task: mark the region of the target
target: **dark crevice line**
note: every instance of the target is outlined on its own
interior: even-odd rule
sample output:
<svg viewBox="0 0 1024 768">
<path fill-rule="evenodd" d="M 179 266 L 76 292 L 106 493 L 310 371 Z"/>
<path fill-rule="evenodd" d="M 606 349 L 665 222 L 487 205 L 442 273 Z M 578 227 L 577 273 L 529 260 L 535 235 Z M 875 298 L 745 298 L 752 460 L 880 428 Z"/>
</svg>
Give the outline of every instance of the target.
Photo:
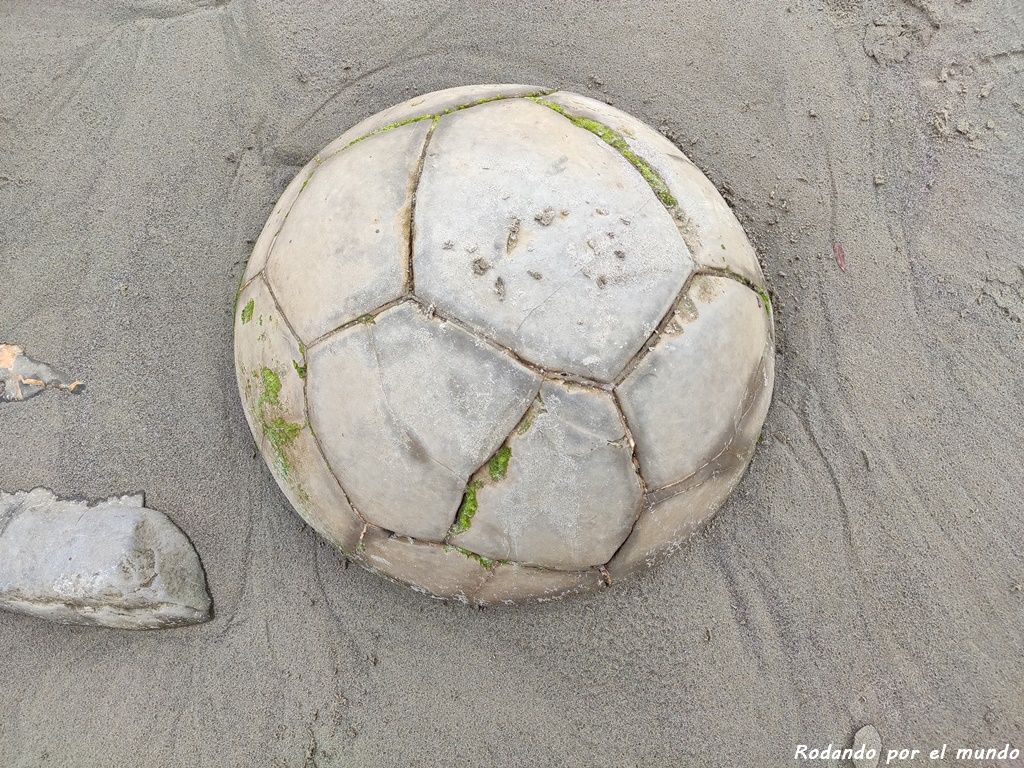
<svg viewBox="0 0 1024 768">
<path fill-rule="evenodd" d="M 268 281 L 264 275 L 265 267 L 263 268 L 247 281 L 244 282 L 244 284 L 240 284 L 236 294 L 235 305 L 235 317 L 232 323 L 237 323 L 239 318 L 237 316 L 238 302 L 243 292 L 244 292 L 257 280 L 262 277 L 265 285 Z M 244 278 L 244 269 L 243 271 L 243 280 Z"/>
<path fill-rule="evenodd" d="M 365 527 L 366 521 L 352 503 L 350 497 L 327 458 L 323 447 L 311 423 L 308 396 L 308 375 L 302 378 L 302 398 L 303 414 L 305 418 L 305 427 L 309 432 L 320 455 L 336 483 L 346 502 Z M 289 331 L 303 349 L 306 349 L 298 335 L 293 330 L 276 296 L 270 286 L 268 280 L 264 277 L 263 282 L 266 287 L 277 312 L 284 321 Z M 306 362 L 305 356 L 302 352 L 303 362 Z"/>
<path fill-rule="evenodd" d="M 667 311 L 640 348 L 623 367 L 620 373 L 615 377 L 612 388 L 616 389 L 628 378 L 661 338 L 665 330 L 674 318 L 680 304 L 688 293 L 699 271 L 694 271 L 686 278 Z"/>
<path fill-rule="evenodd" d="M 427 302 L 419 296 L 413 294 L 404 298 L 419 305 L 428 317 L 437 317 L 445 322 L 450 323 L 497 350 L 517 363 L 545 379 L 562 383 L 571 383 L 583 387 L 608 392 L 612 390 L 612 384 L 566 372 L 549 370 L 519 356 L 516 352 L 457 318 L 438 310 L 436 305 Z"/>
<path fill-rule="evenodd" d="M 377 316 L 390 309 L 403 303 L 410 301 L 410 297 L 403 294 L 397 298 L 389 301 L 351 320 L 349 320 L 317 337 L 304 347 L 309 351 L 329 339 L 328 338 L 347 330 L 357 325 L 372 323 Z"/>
<path fill-rule="evenodd" d="M 645 509 L 648 490 L 646 481 L 642 473 L 636 451 L 636 444 L 629 424 L 617 393 L 613 391 L 612 398 L 616 409 L 626 432 L 627 441 L 631 450 L 631 459 L 641 492 L 637 510 L 634 515 L 634 519 L 629 531 L 612 554 L 608 561 L 599 567 L 607 574 L 607 566 L 631 537 Z M 611 586 L 610 574 L 607 579 L 607 586 Z"/>
<path fill-rule="evenodd" d="M 279 226 L 275 232 L 267 249 L 267 257 L 264 267 L 265 270 L 268 265 L 278 238 L 295 206 L 314 175 L 320 168 L 323 162 L 317 155 L 313 159 L 315 166 L 310 170 L 284 215 Z"/>
<path fill-rule="evenodd" d="M 489 468 L 490 463 L 496 452 L 492 452 L 486 458 L 482 464 L 469 474 L 459 505 L 456 509 L 446 535 L 443 540 L 444 545 L 455 546 L 451 540 L 452 536 L 459 535 L 453 530 L 458 522 L 459 514 L 469 489 L 475 478 Z M 524 425 L 534 412 L 536 406 L 542 403 L 539 392 L 540 384 L 538 384 L 537 389 L 523 413 L 509 432 L 498 446 L 497 451 L 500 451 L 502 447 L 507 446 L 514 435 L 522 429 Z M 473 553 L 482 557 L 479 553 Z"/>
<path fill-rule="evenodd" d="M 409 294 L 414 293 L 415 287 L 414 253 L 415 243 L 415 214 L 418 188 L 421 179 L 430 142 L 439 121 L 441 117 L 434 117 L 431 125 L 425 137 L 414 177 L 411 182 L 411 188 L 409 218 L 407 237 L 407 258 L 404 291 Z"/>
<path fill-rule="evenodd" d="M 475 600 L 476 596 L 491 579 L 494 575 L 498 567 L 500 567 L 501 563 L 496 563 L 492 568 L 488 569 L 484 578 L 470 594 L 466 595 L 466 599 L 471 603 Z"/>
<path fill-rule="evenodd" d="M 301 338 L 296 332 L 291 323 L 282 309 L 281 304 L 276 295 L 271 285 L 267 276 L 262 272 L 263 278 L 263 283 L 272 300 L 274 307 L 284 323 L 288 331 L 296 341 L 299 344 L 306 348 Z"/>
<path fill-rule="evenodd" d="M 243 269 L 236 294 L 234 312 L 236 312 L 238 299 L 243 291 L 259 276 L 267 271 L 272 254 L 278 238 L 285 225 L 290 214 L 302 193 L 314 174 L 319 169 L 321 162 L 315 157 L 316 165 L 308 174 L 295 198 L 289 206 L 276 230 L 273 234 L 267 247 L 267 254 L 262 267 L 253 277 L 246 281 L 245 273 L 252 258 L 252 252 Z M 273 215 L 273 211 L 280 199 L 271 207 L 271 218 Z M 265 276 L 264 280 L 269 286 L 269 278 Z"/>
<path fill-rule="evenodd" d="M 771 340 L 774 346 L 775 338 L 775 310 L 766 287 L 762 287 L 743 275 L 727 267 L 723 268 L 713 267 L 701 267 L 693 276 L 709 276 L 729 279 L 739 283 L 754 292 L 760 299 L 769 318 L 769 331 Z"/>
</svg>

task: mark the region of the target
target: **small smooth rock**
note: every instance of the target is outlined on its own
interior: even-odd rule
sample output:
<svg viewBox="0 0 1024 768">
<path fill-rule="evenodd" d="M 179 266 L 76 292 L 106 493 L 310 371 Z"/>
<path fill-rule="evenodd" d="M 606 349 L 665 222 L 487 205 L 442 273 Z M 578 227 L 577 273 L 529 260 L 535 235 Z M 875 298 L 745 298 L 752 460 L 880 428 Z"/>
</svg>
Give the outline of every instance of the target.
<svg viewBox="0 0 1024 768">
<path fill-rule="evenodd" d="M 142 494 L 109 498 L 91 506 L 86 501 L 58 499 L 49 489 L 37 488 L 29 492 L 0 493 L 0 608 L 65 624 L 91 625 L 122 629 L 157 629 L 202 623 L 212 618 L 211 603 L 199 557 L 185 535 L 163 513 L 144 507 Z"/>
<path fill-rule="evenodd" d="M 875 755 L 871 758 L 865 757 L 853 759 L 854 768 L 876 768 L 879 764 L 882 747 L 881 737 L 873 725 L 866 725 L 855 734 L 853 744 L 854 754 L 858 751 L 863 744 L 865 755 L 869 754 L 872 749 Z"/>
</svg>

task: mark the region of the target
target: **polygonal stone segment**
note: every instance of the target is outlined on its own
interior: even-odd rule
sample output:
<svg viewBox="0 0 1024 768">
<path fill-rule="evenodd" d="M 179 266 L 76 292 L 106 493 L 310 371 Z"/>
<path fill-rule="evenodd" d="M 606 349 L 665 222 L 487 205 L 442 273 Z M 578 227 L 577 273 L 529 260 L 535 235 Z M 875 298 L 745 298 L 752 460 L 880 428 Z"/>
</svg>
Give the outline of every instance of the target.
<svg viewBox="0 0 1024 768">
<path fill-rule="evenodd" d="M 727 452 L 719 456 L 687 480 L 647 496 L 643 510 L 630 536 L 608 564 L 608 570 L 614 580 L 648 569 L 678 550 L 707 524 L 741 479 L 749 461 L 750 452 L 745 456 Z"/>
<path fill-rule="evenodd" d="M 494 560 L 508 560 L 560 570 L 575 570 L 605 563 L 626 538 L 640 508 L 641 490 L 623 425 L 610 394 L 593 389 L 545 381 L 540 393 L 540 403 L 506 442 L 510 452 L 503 479 L 485 478 L 475 492 L 477 508 L 468 529 L 451 537 L 453 543 Z"/>
<path fill-rule="evenodd" d="M 307 366 L 303 347 L 287 327 L 262 277 L 258 277 L 243 290 L 239 298 L 235 329 L 236 371 L 246 417 L 255 439 L 279 487 L 302 517 L 319 533 L 344 552 L 352 552 L 358 540 L 363 524 L 351 507 L 319 448 L 307 422 L 303 389 Z"/>
<path fill-rule="evenodd" d="M 6 523 L 0 531 L 0 607 L 64 624 L 83 624 L 125 629 L 156 629 L 200 623 L 211 619 L 211 604 L 200 560 L 188 539 L 163 513 L 143 507 L 139 497 L 115 497 L 91 506 L 82 501 L 58 499 L 51 491 L 40 488 L 26 493 L 0 494 L 0 509 L 6 509 Z"/>
<path fill-rule="evenodd" d="M 276 203 L 254 246 L 242 280 L 243 285 L 260 272 L 265 266 L 275 240 L 288 215 L 291 208 L 318 165 L 318 159 L 314 158 L 299 171 L 287 186 Z"/>
<path fill-rule="evenodd" d="M 629 537 L 607 566 L 613 580 L 647 569 L 679 549 L 706 525 L 740 481 L 754 453 L 758 437 L 770 404 L 774 371 L 774 355 L 767 349 L 744 397 L 743 412 L 734 432 L 727 437 L 727 441 L 710 461 L 684 480 L 648 494 L 642 511 Z"/>
<path fill-rule="evenodd" d="M 526 99 L 492 102 L 443 117 L 438 123 L 427 152 L 418 190 L 414 226 L 414 266 L 417 294 L 542 367 L 609 382 L 637 352 L 671 306 L 693 263 L 670 215 L 635 168 L 605 142 L 551 110 Z"/>
<path fill-rule="evenodd" d="M 271 411 L 289 421 L 298 422 L 305 420 L 305 409 L 300 371 L 305 364 L 303 352 L 298 341 L 289 329 L 262 275 L 245 287 L 239 295 L 235 320 L 235 353 L 237 378 L 243 400 L 248 406 L 245 411 L 254 435 L 260 444 L 265 438 L 263 425 L 259 418 L 261 406 L 269 417 Z"/>
<path fill-rule="evenodd" d="M 617 388 L 619 399 L 635 440 L 641 472 L 649 488 L 657 489 L 684 479 L 709 462 L 727 446 L 740 453 L 751 447 L 758 434 L 737 434 L 762 388 L 767 390 L 770 399 L 773 352 L 768 315 L 759 295 L 733 279 L 702 275 L 695 278 L 658 341 Z M 756 426 L 759 430 L 765 414 L 761 412 Z"/>
<path fill-rule="evenodd" d="M 559 571 L 537 568 L 515 563 L 501 563 L 495 568 L 494 572 L 472 597 L 470 602 L 480 605 L 510 605 L 532 601 L 543 602 L 562 599 L 573 594 L 596 591 L 606 586 L 601 574 L 596 568 L 582 571 Z"/>
<path fill-rule="evenodd" d="M 374 527 L 369 527 L 359 548 L 358 559 L 368 568 L 408 586 L 417 591 L 426 593 L 436 597 L 468 602 L 468 597 L 477 589 L 487 576 L 488 571 L 480 560 L 449 546 L 418 541 L 403 536 L 393 535 Z"/>
<path fill-rule="evenodd" d="M 446 89 L 418 96 L 379 112 L 359 122 L 325 147 L 318 156 L 325 159 L 348 146 L 354 141 L 378 131 L 393 130 L 387 126 L 399 126 L 404 123 L 476 104 L 485 100 L 522 97 L 531 94 L 543 93 L 547 90 L 537 86 L 509 84 L 481 84 Z"/>
<path fill-rule="evenodd" d="M 268 280 L 297 334 L 306 343 L 400 296 L 404 290 L 409 256 L 409 227 L 411 203 L 421 152 L 431 124 L 424 122 L 401 127 L 368 139 L 322 163 L 295 204 L 278 237 L 267 267 Z"/>
<path fill-rule="evenodd" d="M 572 116 L 597 121 L 620 134 L 633 152 L 649 164 L 662 178 L 676 202 L 677 220 L 694 260 L 699 266 L 731 270 L 763 288 L 764 279 L 755 253 L 744 231 L 726 202 L 708 178 L 671 142 L 655 130 L 636 118 L 602 102 L 569 92 L 559 92 L 543 98 L 557 105 Z"/>
<path fill-rule="evenodd" d="M 309 402 L 311 422 L 321 440 L 328 459 L 357 509 L 369 523 L 421 540 L 441 541 L 453 521 L 469 476 L 499 447 L 505 434 L 514 427 L 528 407 L 539 387 L 540 377 L 490 345 L 450 323 L 427 317 L 415 305 L 407 302 L 329 338 L 309 351 Z"/>
</svg>

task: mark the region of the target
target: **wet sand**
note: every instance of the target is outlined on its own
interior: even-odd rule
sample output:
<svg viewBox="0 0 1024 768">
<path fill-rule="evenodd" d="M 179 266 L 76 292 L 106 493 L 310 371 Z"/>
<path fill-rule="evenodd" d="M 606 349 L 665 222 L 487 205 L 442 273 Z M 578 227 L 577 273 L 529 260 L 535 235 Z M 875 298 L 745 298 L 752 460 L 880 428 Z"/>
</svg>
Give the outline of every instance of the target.
<svg viewBox="0 0 1024 768">
<path fill-rule="evenodd" d="M 327 11 L 318 4 L 86 1 L 45 4 L 0 1 L 0 342 L 16 343 L 87 385 L 79 396 L 51 390 L 25 402 L 0 404 L 0 489 L 48 486 L 61 495 L 102 497 L 139 490 L 189 534 L 205 564 L 217 618 L 200 627 L 144 634 L 61 626 L 0 612 L 0 766 L 460 766 L 465 765 L 740 766 L 793 764 L 796 745 L 848 744 L 861 725 L 874 724 L 885 747 L 1024 746 L 1024 471 L 1024 182 L 1024 9 L 1015 0 L 889 0 L 500 3 L 362 2 Z M 657 571 L 598 594 L 560 603 L 484 611 L 432 602 L 345 563 L 292 512 L 253 445 L 236 391 L 231 343 L 232 299 L 251 247 L 285 183 L 315 152 L 360 119 L 418 93 L 474 82 L 532 82 L 604 99 L 652 124 L 678 143 L 728 198 L 759 252 L 775 304 L 779 353 L 775 395 L 762 442 L 746 478 L 708 531 Z"/>
</svg>

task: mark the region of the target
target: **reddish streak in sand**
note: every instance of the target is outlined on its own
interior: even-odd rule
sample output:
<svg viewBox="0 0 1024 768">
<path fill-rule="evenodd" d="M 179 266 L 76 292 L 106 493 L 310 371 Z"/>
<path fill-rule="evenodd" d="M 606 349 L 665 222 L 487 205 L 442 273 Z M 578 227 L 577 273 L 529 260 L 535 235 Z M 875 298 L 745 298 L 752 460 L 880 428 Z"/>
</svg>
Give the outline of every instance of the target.
<svg viewBox="0 0 1024 768">
<path fill-rule="evenodd" d="M 833 246 L 834 257 L 836 262 L 840 269 L 844 272 L 846 271 L 846 263 L 844 251 L 840 243 L 836 242 Z"/>
</svg>

